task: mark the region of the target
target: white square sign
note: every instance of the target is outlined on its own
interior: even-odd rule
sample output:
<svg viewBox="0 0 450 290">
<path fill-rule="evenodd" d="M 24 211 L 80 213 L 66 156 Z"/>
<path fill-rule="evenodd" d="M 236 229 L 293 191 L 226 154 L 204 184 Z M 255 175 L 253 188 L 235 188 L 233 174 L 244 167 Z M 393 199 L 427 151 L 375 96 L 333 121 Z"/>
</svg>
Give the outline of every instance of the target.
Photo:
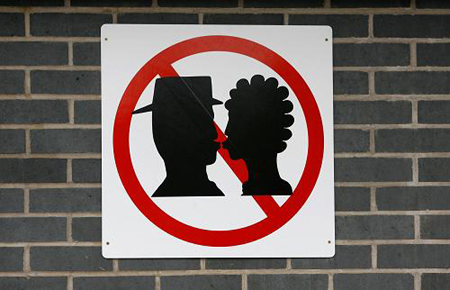
<svg viewBox="0 0 450 290">
<path fill-rule="evenodd" d="M 246 257 L 333 257 L 335 250 L 334 209 L 333 138 L 332 32 L 328 26 L 238 26 L 168 25 L 103 25 L 101 36 L 102 98 L 102 247 L 105 258 Z"/>
</svg>

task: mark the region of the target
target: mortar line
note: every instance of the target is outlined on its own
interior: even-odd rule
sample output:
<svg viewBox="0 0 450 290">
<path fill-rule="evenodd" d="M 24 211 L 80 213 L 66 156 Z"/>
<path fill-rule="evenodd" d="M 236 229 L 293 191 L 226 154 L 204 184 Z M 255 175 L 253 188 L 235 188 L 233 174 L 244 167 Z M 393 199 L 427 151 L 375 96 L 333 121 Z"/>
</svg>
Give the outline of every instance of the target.
<svg viewBox="0 0 450 290">
<path fill-rule="evenodd" d="M 71 275 L 70 274 L 67 278 L 67 290 L 73 290 L 73 276 Z"/>
<path fill-rule="evenodd" d="M 72 174 L 73 176 L 72 161 L 73 159 L 72 158 L 68 158 L 67 161 L 67 184 L 69 184 L 73 183 L 73 178 Z"/>
<path fill-rule="evenodd" d="M 201 258 L 200 261 L 200 268 L 201 270 L 205 270 L 206 268 L 206 260 L 205 258 Z"/>
<path fill-rule="evenodd" d="M 284 14 L 283 15 L 283 24 L 285 25 L 289 25 L 289 15 L 290 14 L 286 13 Z"/>
<path fill-rule="evenodd" d="M 245 272 L 244 274 L 243 272 L 241 280 L 242 290 L 248 290 L 248 276 Z"/>
<path fill-rule="evenodd" d="M 410 45 L 410 66 L 413 67 L 417 67 L 417 43 L 413 42 L 411 42 Z"/>
<path fill-rule="evenodd" d="M 76 102 L 72 99 L 69 99 L 68 102 L 68 114 L 69 124 L 75 124 L 75 119 L 74 121 L 75 116 L 74 107 L 74 102 Z"/>
<path fill-rule="evenodd" d="M 374 20 L 374 16 L 373 14 L 369 14 L 368 17 L 368 38 L 374 38 L 374 23 L 373 18 Z"/>
<path fill-rule="evenodd" d="M 412 121 L 411 119 L 412 124 L 418 124 L 418 101 L 416 100 L 411 100 L 412 107 L 411 105 L 412 111 Z"/>
<path fill-rule="evenodd" d="M 371 265 L 372 269 L 376 269 L 378 268 L 377 265 L 377 245 L 371 245 Z"/>
<path fill-rule="evenodd" d="M 113 24 L 117 24 L 118 22 L 118 14 L 119 13 L 116 12 L 112 13 L 112 22 Z"/>
<path fill-rule="evenodd" d="M 24 215 L 27 215 L 29 213 L 30 207 L 30 198 L 29 189 L 30 188 L 26 187 L 24 189 Z"/>
<path fill-rule="evenodd" d="M 414 184 L 419 182 L 419 175 L 418 162 L 418 158 L 417 156 L 413 156 L 412 159 L 412 176 Z"/>
<path fill-rule="evenodd" d="M 113 266 L 113 270 L 114 272 L 118 272 L 120 271 L 119 266 L 119 260 L 117 259 L 113 259 L 112 262 Z"/>
<path fill-rule="evenodd" d="M 31 270 L 30 265 L 30 247 L 29 245 L 25 245 L 24 250 L 24 260 L 23 269 L 24 273 L 28 274 Z"/>
<path fill-rule="evenodd" d="M 67 241 L 69 242 L 73 242 L 72 233 L 72 216 L 73 215 L 69 214 L 66 219 L 66 229 Z"/>
<path fill-rule="evenodd" d="M 198 13 L 198 22 L 199 24 L 203 24 L 204 20 L 204 13 Z"/>
<path fill-rule="evenodd" d="M 373 154 L 377 153 L 376 152 L 375 133 L 375 131 L 372 127 L 369 131 L 369 152 Z"/>
<path fill-rule="evenodd" d="M 155 275 L 155 290 L 161 290 L 161 280 L 159 275 Z"/>
<path fill-rule="evenodd" d="M 73 41 L 69 41 L 68 44 L 68 64 L 69 66 L 73 66 L 74 65 L 73 62 L 73 43 L 74 45 Z"/>
<path fill-rule="evenodd" d="M 370 189 L 370 211 L 375 212 L 377 212 L 378 211 L 376 201 L 376 188 L 372 187 Z"/>
<path fill-rule="evenodd" d="M 331 0 L 324 0 L 324 6 L 322 7 L 327 8 L 331 8 Z"/>
<path fill-rule="evenodd" d="M 24 93 L 27 98 L 30 98 L 31 90 L 31 84 L 30 69 L 27 67 L 24 68 L 25 73 L 24 82 Z"/>
<path fill-rule="evenodd" d="M 244 7 L 244 0 L 238 0 L 237 7 L 242 8 Z"/>
<path fill-rule="evenodd" d="M 286 269 L 292 269 L 292 258 L 287 258 L 286 263 Z"/>
<path fill-rule="evenodd" d="M 334 274 L 330 273 L 329 275 L 328 273 L 328 290 L 333 290 L 334 288 Z"/>
<path fill-rule="evenodd" d="M 414 290 L 421 290 L 421 273 L 419 272 L 420 273 L 415 273 L 413 274 L 414 278 Z"/>
<path fill-rule="evenodd" d="M 30 12 L 28 7 L 24 12 L 24 21 L 25 37 L 29 37 L 31 36 L 30 29 Z"/>
<path fill-rule="evenodd" d="M 25 156 L 29 157 L 28 156 L 31 154 L 31 138 L 30 133 L 31 135 L 30 129 L 26 128 L 28 129 L 25 129 Z"/>
<path fill-rule="evenodd" d="M 373 71 L 369 71 L 368 74 L 368 83 L 369 95 L 374 95 L 375 93 L 375 72 Z"/>
<path fill-rule="evenodd" d="M 158 7 L 158 0 L 152 0 L 152 4 L 151 7 Z"/>
<path fill-rule="evenodd" d="M 415 240 L 420 240 L 421 238 L 421 234 L 420 229 L 421 225 L 420 221 L 420 217 L 419 215 L 415 215 L 414 218 L 414 236 Z"/>
</svg>

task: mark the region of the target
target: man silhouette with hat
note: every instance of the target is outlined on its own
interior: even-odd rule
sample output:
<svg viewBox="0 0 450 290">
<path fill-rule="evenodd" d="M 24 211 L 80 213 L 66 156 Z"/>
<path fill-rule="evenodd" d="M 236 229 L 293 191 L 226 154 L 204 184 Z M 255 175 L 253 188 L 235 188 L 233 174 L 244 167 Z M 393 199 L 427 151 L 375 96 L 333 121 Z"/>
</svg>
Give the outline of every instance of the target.
<svg viewBox="0 0 450 290">
<path fill-rule="evenodd" d="M 167 176 L 151 197 L 198 196 L 224 196 L 221 190 L 207 177 L 206 166 L 214 163 L 220 144 L 215 141 L 218 136 L 213 122 L 214 114 L 212 106 L 223 103 L 212 97 L 212 89 L 211 78 L 207 76 L 200 76 L 196 77 L 166 77 L 157 79 L 154 92 L 153 103 L 137 110 L 133 114 L 152 112 L 152 119 L 153 137 L 158 151 L 164 161 Z"/>
</svg>

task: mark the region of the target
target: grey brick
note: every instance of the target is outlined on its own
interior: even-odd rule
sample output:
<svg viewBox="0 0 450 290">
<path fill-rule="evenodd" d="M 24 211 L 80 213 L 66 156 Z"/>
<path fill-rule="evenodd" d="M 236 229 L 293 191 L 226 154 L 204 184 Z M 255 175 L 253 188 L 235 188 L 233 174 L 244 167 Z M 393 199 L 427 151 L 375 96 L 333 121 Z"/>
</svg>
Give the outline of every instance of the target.
<svg viewBox="0 0 450 290">
<path fill-rule="evenodd" d="M 255 0 L 248 0 L 244 1 L 244 7 L 259 8 L 298 8 L 319 7 L 323 7 L 325 1 L 321 0 L 304 0 L 300 1 L 286 0 L 267 0 L 263 1 Z"/>
<path fill-rule="evenodd" d="M 101 182 L 101 159 L 74 159 L 72 162 L 72 167 L 73 181 L 77 183 L 97 183 Z"/>
<path fill-rule="evenodd" d="M 429 215 L 431 216 L 420 216 L 420 226 L 421 226 L 420 230 L 422 239 L 450 239 L 450 216 Z"/>
<path fill-rule="evenodd" d="M 86 217 L 84 218 L 73 218 L 72 223 L 72 236 L 73 240 L 78 241 L 101 241 L 101 218 L 93 217 Z"/>
<path fill-rule="evenodd" d="M 31 130 L 30 134 L 31 142 L 31 152 L 34 153 L 97 153 L 101 152 L 101 129 L 47 129 L 45 130 Z"/>
<path fill-rule="evenodd" d="M 16 213 L 23 212 L 24 210 L 24 193 L 23 189 L 9 188 L 0 188 L 0 213 Z"/>
<path fill-rule="evenodd" d="M 200 270 L 200 259 L 120 259 L 119 262 L 119 267 L 121 271 L 128 271 L 126 270 L 135 271 L 139 271 L 144 270 L 153 271 L 176 270 Z"/>
<path fill-rule="evenodd" d="M 333 33 L 333 37 L 339 38 L 342 37 L 368 37 L 368 15 L 324 15 L 326 14 L 319 15 L 313 14 L 315 15 L 304 14 L 300 15 L 294 14 L 289 16 L 289 25 L 328 25 L 332 27 Z M 258 3 L 263 3 L 265 2 L 258 1 Z M 304 3 L 302 2 L 295 2 L 298 3 Z"/>
<path fill-rule="evenodd" d="M 347 0 L 331 0 L 331 7 L 336 8 L 366 8 L 364 7 L 373 8 L 377 8 L 398 7 L 409 7 L 410 5 L 410 0 L 361 0 L 357 1 Z"/>
<path fill-rule="evenodd" d="M 24 71 L 14 70 L 0 70 L 0 78 L 2 81 L 2 86 L 0 86 L 0 94 L 23 94 L 24 92 L 24 83 L 25 75 Z"/>
<path fill-rule="evenodd" d="M 152 5 L 152 0 L 120 0 L 122 1 L 116 0 L 98 0 L 94 1 L 88 0 L 71 0 L 71 6 L 97 7 L 148 7 Z"/>
<path fill-rule="evenodd" d="M 238 0 L 193 0 L 189 1 L 177 0 L 159 0 L 158 5 L 162 7 L 237 7 L 238 3 Z"/>
<path fill-rule="evenodd" d="M 435 38 L 450 37 L 450 15 L 374 15 L 374 35 L 377 37 L 388 37 L 411 38 Z"/>
<path fill-rule="evenodd" d="M 76 36 L 85 37 L 100 37 L 100 29 L 103 24 L 108 23 L 112 23 L 112 16 L 108 14 L 98 14 L 76 13 L 71 14 L 65 13 L 33 13 L 30 15 L 31 27 L 31 35 L 36 36 L 63 36 L 70 37 L 68 36 L 78 37 Z"/>
<path fill-rule="evenodd" d="M 372 290 L 386 289 L 405 290 L 409 290 L 414 289 L 414 278 L 412 274 L 381 274 L 334 274 L 334 289 L 337 290 L 357 289 Z"/>
<path fill-rule="evenodd" d="M 280 290 L 303 289 L 307 289 L 324 290 L 328 289 L 328 280 L 327 275 L 310 275 L 304 274 L 300 275 L 294 274 L 290 274 L 286 275 L 248 275 L 248 290 L 269 290 L 275 289 Z"/>
<path fill-rule="evenodd" d="M 446 124 L 450 123 L 450 101 L 418 101 L 418 123 L 437 124 L 442 123 Z"/>
<path fill-rule="evenodd" d="M 24 36 L 25 34 L 25 25 L 24 14 L 18 13 L 0 13 L 0 36 Z"/>
<path fill-rule="evenodd" d="M 5 124 L 28 124 L 51 123 L 68 123 L 68 103 L 64 100 L 0 100 L 0 107 L 0 123 Z"/>
<path fill-rule="evenodd" d="M 199 275 L 195 276 L 161 276 L 161 290 L 203 290 L 218 289 L 241 290 L 241 276 L 237 275 Z"/>
<path fill-rule="evenodd" d="M 36 65 L 63 65 L 68 64 L 68 47 L 67 43 L 57 42 L 0 42 L 0 65 L 25 65 L 29 66 Z"/>
<path fill-rule="evenodd" d="M 365 130 L 334 130 L 334 152 L 365 152 L 369 151 L 370 141 L 370 135 L 369 131 Z"/>
<path fill-rule="evenodd" d="M 0 183 L 64 183 L 67 179 L 67 160 L 63 159 L 47 159 L 33 158 L 31 159 L 3 159 L 0 163 Z"/>
<path fill-rule="evenodd" d="M 368 75 L 366 72 L 348 71 L 333 71 L 333 88 L 334 94 L 340 95 L 343 94 L 369 94 L 368 81 Z"/>
<path fill-rule="evenodd" d="M 205 14 L 203 20 L 203 24 L 253 24 L 272 25 L 283 24 L 283 14 Z"/>
<path fill-rule="evenodd" d="M 100 212 L 101 208 L 101 188 L 44 188 L 40 189 L 30 189 L 30 212 Z"/>
<path fill-rule="evenodd" d="M 421 290 L 427 290 L 446 289 L 450 284 L 450 274 L 446 273 L 425 273 L 421 275 Z"/>
<path fill-rule="evenodd" d="M 391 130 L 375 130 L 375 148 L 377 152 L 443 152 L 450 151 L 450 129 L 393 129 Z"/>
<path fill-rule="evenodd" d="M 209 269 L 277 269 L 286 268 L 286 259 L 230 259 L 206 259 L 206 268 Z"/>
<path fill-rule="evenodd" d="M 43 7 L 58 6 L 64 6 L 64 0 L 3 0 L 0 2 L 0 6 L 39 6 Z"/>
<path fill-rule="evenodd" d="M 0 289 L 34 290 L 63 290 L 67 289 L 67 277 L 0 277 Z"/>
<path fill-rule="evenodd" d="M 370 189 L 361 187 L 335 187 L 335 211 L 370 211 Z"/>
<path fill-rule="evenodd" d="M 80 124 L 101 124 L 101 101 L 75 101 L 74 106 L 75 114 L 74 119 L 75 123 Z"/>
<path fill-rule="evenodd" d="M 407 101 L 338 101 L 334 103 L 334 121 L 338 124 L 404 124 L 412 122 L 412 112 L 411 103 Z"/>
<path fill-rule="evenodd" d="M 392 187 L 378 188 L 376 192 L 376 202 L 379 210 L 446 210 L 450 209 L 450 187 L 439 187 L 441 186 L 425 187 Z"/>
<path fill-rule="evenodd" d="M 361 269 L 359 268 L 367 269 L 371 267 L 371 246 L 336 246 L 336 253 L 333 258 L 307 259 L 292 259 L 292 268 L 307 269 Z"/>
<path fill-rule="evenodd" d="M 417 43 L 417 66 L 450 66 L 450 59 L 446 57 L 441 57 L 445 55 L 450 55 L 450 43 L 432 43 L 434 44 L 426 43 Z"/>
<path fill-rule="evenodd" d="M 430 244 L 419 244 L 415 245 L 378 245 L 378 268 L 450 268 L 450 259 L 447 258 L 450 256 L 450 245 Z"/>
<path fill-rule="evenodd" d="M 391 43 L 342 43 L 333 45 L 333 62 L 334 66 L 408 66 L 410 63 L 410 59 L 409 44 Z"/>
<path fill-rule="evenodd" d="M 136 290 L 146 290 L 155 288 L 155 278 L 150 276 L 128 276 L 126 277 L 76 277 L 73 282 L 74 290 L 100 289 L 109 290 L 127 290 L 131 289 Z"/>
<path fill-rule="evenodd" d="M 31 71 L 31 92 L 35 94 L 100 94 L 100 71 L 50 71 Z"/>
<path fill-rule="evenodd" d="M 398 181 L 412 181 L 412 162 L 410 159 L 394 158 L 337 158 L 335 161 L 335 181 L 340 182 L 365 182 Z"/>
<path fill-rule="evenodd" d="M 146 24 L 199 24 L 199 18 L 197 14 L 173 13 L 125 13 L 123 14 L 118 14 L 118 23 L 123 23 Z"/>
<path fill-rule="evenodd" d="M 449 2 L 445 0 L 416 0 L 416 7 L 419 8 L 435 8 L 439 9 L 440 8 L 445 9 L 450 8 L 450 2 Z"/>
<path fill-rule="evenodd" d="M 64 247 L 54 246 L 52 247 L 32 247 L 30 251 L 30 263 L 32 271 L 112 271 L 112 260 L 104 259 L 101 254 L 101 247 Z"/>
<path fill-rule="evenodd" d="M 22 247 L 7 247 L 3 248 L 0 248 L 0 272 L 6 272 L 17 271 L 19 272 L 23 270 L 23 253 L 24 251 Z M 1 279 L 0 281 L 0 287 L 1 285 Z"/>
<path fill-rule="evenodd" d="M 377 94 L 450 94 L 450 72 L 440 71 L 417 71 L 415 72 L 375 72 L 375 90 Z"/>
<path fill-rule="evenodd" d="M 348 240 L 367 240 L 390 239 L 414 239 L 414 216 L 391 216 L 373 215 L 371 216 L 336 216 L 336 235 L 337 239 Z"/>
<path fill-rule="evenodd" d="M 94 42 L 88 42 L 84 43 L 73 43 L 73 64 L 76 65 L 100 66 L 100 43 Z"/>
<path fill-rule="evenodd" d="M 419 167 L 419 181 L 450 181 L 450 158 L 420 158 L 418 163 Z"/>
<path fill-rule="evenodd" d="M 0 153 L 4 154 L 19 153 L 24 153 L 25 151 L 25 131 L 23 130 L 3 129 L 1 130 L 0 131 Z"/>
<path fill-rule="evenodd" d="M 0 218 L 0 242 L 33 242 L 56 241 L 62 241 L 66 240 L 66 218 L 44 217 L 28 217 L 24 218 Z"/>
</svg>

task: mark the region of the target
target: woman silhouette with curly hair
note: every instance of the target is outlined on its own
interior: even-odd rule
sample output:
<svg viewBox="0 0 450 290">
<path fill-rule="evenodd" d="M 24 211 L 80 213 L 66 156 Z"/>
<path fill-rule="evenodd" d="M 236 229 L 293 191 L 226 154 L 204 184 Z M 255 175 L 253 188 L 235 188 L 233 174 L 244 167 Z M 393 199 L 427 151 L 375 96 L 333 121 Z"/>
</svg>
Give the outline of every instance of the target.
<svg viewBox="0 0 450 290">
<path fill-rule="evenodd" d="M 293 110 L 293 104 L 286 99 L 290 93 L 285 86 L 278 86 L 278 81 L 274 78 L 265 79 L 260 75 L 256 75 L 251 78 L 250 84 L 247 79 L 240 79 L 235 88 L 230 91 L 230 99 L 226 101 L 225 106 L 229 112 L 229 120 L 225 132 L 228 138 L 223 144 L 224 148 L 228 150 L 232 159 L 243 159 L 247 166 L 248 172 L 248 180 L 243 185 L 243 195 L 292 195 L 292 188 L 289 183 L 281 178 L 277 166 L 277 154 L 284 151 L 287 147 L 286 141 L 292 136 L 291 130 L 286 129 L 294 123 L 294 116 L 287 114 Z"/>
</svg>

